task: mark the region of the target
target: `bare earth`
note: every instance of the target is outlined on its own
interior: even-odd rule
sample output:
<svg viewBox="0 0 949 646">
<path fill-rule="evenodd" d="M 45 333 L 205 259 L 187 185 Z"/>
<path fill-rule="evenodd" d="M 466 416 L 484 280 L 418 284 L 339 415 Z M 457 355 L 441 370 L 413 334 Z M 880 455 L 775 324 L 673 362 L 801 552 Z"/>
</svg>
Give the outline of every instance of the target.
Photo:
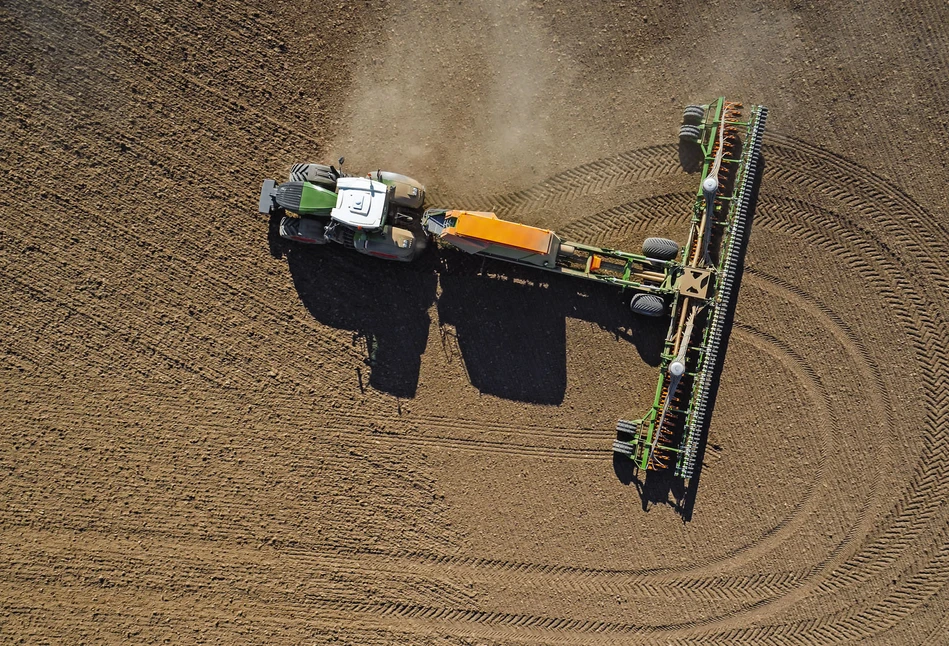
<svg viewBox="0 0 949 646">
<path fill-rule="evenodd" d="M 477 2 L 358 3 L 11 0 L 0 5 L 0 171 L 3 181 L 0 229 L 0 641 L 13 643 L 454 644 L 949 644 L 949 150 L 949 4 L 934 1 L 861 3 L 858 10 L 791 1 L 760 11 L 749 3 Z M 770 106 L 765 172 L 737 313 L 694 506 L 686 518 L 673 490 L 641 492 L 610 453 L 616 419 L 641 416 L 654 392 L 660 326 L 632 320 L 616 293 L 454 257 L 398 267 L 341 250 L 280 245 L 256 207 L 260 179 L 285 176 L 291 163 L 347 157 L 347 170 L 389 169 L 415 176 L 429 186 L 429 205 L 476 207 L 586 241 L 636 250 L 647 234 L 682 238 L 697 177 L 680 169 L 675 137 L 682 106 L 720 96 Z"/>
</svg>

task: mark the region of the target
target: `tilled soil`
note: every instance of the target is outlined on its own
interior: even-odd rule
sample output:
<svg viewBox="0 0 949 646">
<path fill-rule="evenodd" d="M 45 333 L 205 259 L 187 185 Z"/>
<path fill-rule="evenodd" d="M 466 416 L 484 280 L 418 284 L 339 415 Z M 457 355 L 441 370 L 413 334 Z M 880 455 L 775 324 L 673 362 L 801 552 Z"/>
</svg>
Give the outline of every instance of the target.
<svg viewBox="0 0 949 646">
<path fill-rule="evenodd" d="M 0 422 L 0 636 L 12 643 L 675 644 L 949 644 L 949 453 L 949 213 L 947 149 L 949 10 L 943 2 L 869 3 L 856 10 L 786 2 L 767 9 L 732 3 L 497 2 L 435 3 L 158 2 L 150 5 L 14 0 L 0 7 L 2 221 L 0 225 Z M 737 311 L 698 485 L 686 510 L 679 485 L 635 480 L 610 452 L 616 419 L 639 417 L 651 401 L 664 326 L 632 319 L 615 292 L 446 253 L 399 267 L 342 250 L 283 244 L 255 207 L 261 179 L 284 176 L 292 162 L 346 159 L 347 170 L 390 169 L 417 177 L 429 187 L 429 204 L 494 210 L 502 217 L 551 228 L 574 240 L 635 250 L 648 234 L 683 239 L 698 177 L 681 170 L 675 137 L 682 106 L 720 96 L 770 106 L 764 173 Z"/>
</svg>

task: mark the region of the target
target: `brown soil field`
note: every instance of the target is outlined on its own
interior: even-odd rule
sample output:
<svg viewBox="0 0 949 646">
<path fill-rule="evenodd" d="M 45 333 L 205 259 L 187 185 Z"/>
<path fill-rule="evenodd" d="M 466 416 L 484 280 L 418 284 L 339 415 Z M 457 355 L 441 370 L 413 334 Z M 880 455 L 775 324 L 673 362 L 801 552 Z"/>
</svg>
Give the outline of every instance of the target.
<svg viewBox="0 0 949 646">
<path fill-rule="evenodd" d="M 544 1 L 371 2 L 8 0 L 0 5 L 0 206 L 0 643 L 138 643 L 495 645 L 508 644 L 949 644 L 949 88 L 949 6 L 944 2 L 801 3 Z M 641 416 L 652 400 L 664 326 L 633 319 L 615 292 L 491 264 L 433 261 L 397 266 L 335 248 L 282 245 L 256 206 L 262 178 L 284 178 L 292 162 L 346 159 L 347 170 L 389 169 L 421 179 L 429 189 L 428 204 L 478 208 L 588 242 L 636 250 L 647 234 L 682 238 L 698 176 L 681 170 L 676 139 L 682 106 L 722 96 L 770 107 L 757 212 L 700 479 L 688 502 L 675 482 L 656 487 L 631 478 L 610 451 L 617 419 Z"/>
</svg>

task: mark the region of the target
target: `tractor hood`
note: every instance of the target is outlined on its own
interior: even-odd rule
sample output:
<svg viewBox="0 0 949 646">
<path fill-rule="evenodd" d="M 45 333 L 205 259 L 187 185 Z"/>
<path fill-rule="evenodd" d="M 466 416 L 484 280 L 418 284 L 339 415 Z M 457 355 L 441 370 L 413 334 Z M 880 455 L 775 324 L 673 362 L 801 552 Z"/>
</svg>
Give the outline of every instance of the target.
<svg viewBox="0 0 949 646">
<path fill-rule="evenodd" d="M 338 179 L 337 186 L 337 202 L 331 213 L 332 219 L 350 227 L 371 230 L 381 228 L 386 218 L 388 187 L 383 183 L 365 178 L 353 177 L 346 177 Z"/>
</svg>

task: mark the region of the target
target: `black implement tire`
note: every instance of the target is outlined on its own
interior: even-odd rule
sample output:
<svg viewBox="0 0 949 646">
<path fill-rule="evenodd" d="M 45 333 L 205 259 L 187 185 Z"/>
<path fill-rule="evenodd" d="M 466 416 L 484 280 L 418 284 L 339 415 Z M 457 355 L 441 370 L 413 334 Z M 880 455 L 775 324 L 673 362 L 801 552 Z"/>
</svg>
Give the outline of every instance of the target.
<svg viewBox="0 0 949 646">
<path fill-rule="evenodd" d="M 642 245 L 642 254 L 647 257 L 659 260 L 673 260 L 679 255 L 679 245 L 674 241 L 669 239 L 657 237 L 651 237 L 645 239 Z"/>
<path fill-rule="evenodd" d="M 690 105 L 685 108 L 683 115 L 683 124 L 690 124 L 694 125 L 702 122 L 705 116 L 705 109 L 703 106 L 695 105 Z"/>
<path fill-rule="evenodd" d="M 633 450 L 633 446 L 626 442 L 619 440 L 615 440 L 613 443 L 613 452 L 616 453 L 627 456 L 632 456 Z"/>
<path fill-rule="evenodd" d="M 698 144 L 701 140 L 701 133 L 700 128 L 696 125 L 687 124 L 680 126 L 679 135 L 680 140 Z"/>
<path fill-rule="evenodd" d="M 666 312 L 666 305 L 662 298 L 654 294 L 644 294 L 636 294 L 632 299 L 630 303 L 630 308 L 633 313 L 637 315 L 651 317 L 658 317 L 663 316 Z"/>
</svg>

